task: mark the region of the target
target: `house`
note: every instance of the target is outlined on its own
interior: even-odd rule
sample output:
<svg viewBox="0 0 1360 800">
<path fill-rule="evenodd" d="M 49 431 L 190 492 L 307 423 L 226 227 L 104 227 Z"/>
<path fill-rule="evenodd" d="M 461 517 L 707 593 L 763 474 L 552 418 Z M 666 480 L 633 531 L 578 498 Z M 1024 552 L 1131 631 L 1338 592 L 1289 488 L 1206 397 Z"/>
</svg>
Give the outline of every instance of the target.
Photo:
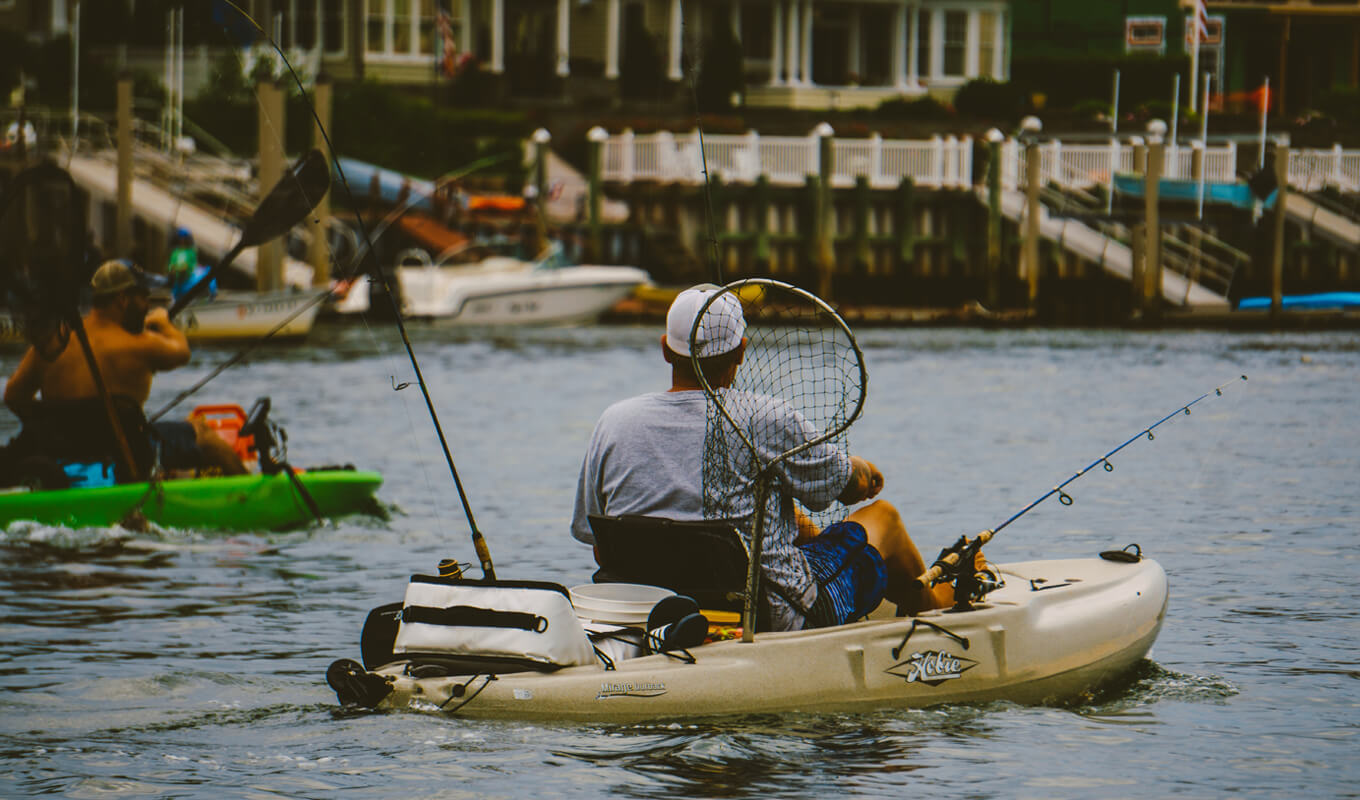
<svg viewBox="0 0 1360 800">
<path fill-rule="evenodd" d="M 1206 0 L 1207 31 L 1199 53 L 1198 71 L 1210 74 L 1215 102 L 1242 110 L 1259 102 L 1259 91 L 1266 79 L 1270 79 L 1272 113 L 1295 113 L 1306 110 L 1331 88 L 1360 88 L 1360 0 Z M 1075 0 L 1013 0 L 1012 48 L 1016 63 L 1036 58 L 1060 58 L 1087 64 L 1094 58 L 1139 54 L 1184 58 L 1191 50 L 1193 0 L 1126 0 L 1118 4 Z"/>
<path fill-rule="evenodd" d="M 809 108 L 873 106 L 888 98 L 947 97 L 972 78 L 1008 79 L 1009 0 L 449 0 L 241 0 L 237 3 L 167 0 L 0 0 L 0 26 L 19 27 L 42 39 L 66 36 L 80 5 L 84 47 L 118 48 L 120 63 L 155 74 L 161 72 L 169 9 L 183 7 L 184 86 L 191 96 L 206 78 L 214 52 L 234 44 L 246 49 L 265 32 L 277 42 L 304 76 L 322 69 L 339 80 L 369 79 L 416 88 L 451 81 L 472 69 L 482 77 L 492 99 L 568 105 L 627 97 L 629 82 L 646 77 L 647 100 L 689 102 L 691 61 L 715 39 L 739 46 L 740 72 L 734 86 L 737 101 L 746 105 Z M 245 8 L 253 20 L 243 20 L 235 7 Z"/>
</svg>

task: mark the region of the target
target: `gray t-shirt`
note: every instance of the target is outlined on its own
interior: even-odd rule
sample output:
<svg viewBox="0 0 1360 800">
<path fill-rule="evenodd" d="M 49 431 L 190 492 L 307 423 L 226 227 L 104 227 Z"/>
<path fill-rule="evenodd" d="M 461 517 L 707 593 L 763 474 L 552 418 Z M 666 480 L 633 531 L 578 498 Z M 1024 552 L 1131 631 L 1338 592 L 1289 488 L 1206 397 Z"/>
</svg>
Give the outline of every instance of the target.
<svg viewBox="0 0 1360 800">
<path fill-rule="evenodd" d="M 749 545 L 749 526 L 753 515 L 755 490 L 749 449 L 732 434 L 730 422 L 710 426 L 708 402 L 702 390 L 643 394 L 609 406 L 596 425 L 582 466 L 571 534 L 582 542 L 594 544 L 587 514 L 656 516 L 679 520 L 705 520 L 706 494 L 709 517 L 738 520 Z M 817 598 L 817 586 L 804 556 L 794 544 L 797 534 L 794 497 L 814 511 L 826 508 L 843 490 L 851 475 L 850 457 L 831 444 L 819 444 L 783 462 L 769 503 L 761 559 L 764 578 L 779 589 L 768 593 L 775 630 L 802 629 L 806 616 L 783 596 L 807 610 Z M 760 465 L 817 435 L 817 431 L 796 410 L 774 398 L 735 392 L 723 402 L 759 450 Z M 729 463 L 704 465 L 705 442 L 712 426 L 714 435 L 728 437 Z"/>
</svg>

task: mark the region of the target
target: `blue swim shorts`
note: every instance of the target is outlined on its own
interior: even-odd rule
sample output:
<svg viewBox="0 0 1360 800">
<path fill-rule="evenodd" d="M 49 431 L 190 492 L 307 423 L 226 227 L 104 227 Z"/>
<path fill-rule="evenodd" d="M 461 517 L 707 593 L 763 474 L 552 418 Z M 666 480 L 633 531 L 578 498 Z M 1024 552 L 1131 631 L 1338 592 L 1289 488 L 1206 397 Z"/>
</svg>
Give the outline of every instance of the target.
<svg viewBox="0 0 1360 800">
<path fill-rule="evenodd" d="M 887 572 L 882 556 L 867 540 L 865 529 L 858 522 L 842 521 L 829 526 L 809 543 L 800 546 L 819 586 L 818 597 L 809 612 L 807 627 L 826 627 L 856 620 L 873 611 L 883 599 L 887 586 Z"/>
<path fill-rule="evenodd" d="M 158 421 L 151 424 L 154 438 L 160 449 L 160 463 L 164 469 L 196 469 L 204 466 L 205 462 L 196 440 L 196 432 L 192 423 L 185 421 Z"/>
</svg>

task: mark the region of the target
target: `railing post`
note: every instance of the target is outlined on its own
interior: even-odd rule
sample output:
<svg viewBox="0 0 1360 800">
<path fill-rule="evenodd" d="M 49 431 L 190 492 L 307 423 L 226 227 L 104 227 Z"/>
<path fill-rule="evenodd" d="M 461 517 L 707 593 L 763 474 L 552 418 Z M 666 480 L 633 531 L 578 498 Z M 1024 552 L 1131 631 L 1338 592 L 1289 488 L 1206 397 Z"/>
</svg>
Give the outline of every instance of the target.
<svg viewBox="0 0 1360 800">
<path fill-rule="evenodd" d="M 967 189 L 972 188 L 973 152 L 971 136 L 965 134 L 959 141 L 959 171 L 957 177 L 957 187 Z"/>
<path fill-rule="evenodd" d="M 312 234 L 309 250 L 309 258 L 313 269 L 312 286 L 326 288 L 330 283 L 330 253 L 326 236 L 330 211 L 330 200 L 328 191 L 318 202 L 314 212 L 307 217 L 307 224 Z M 316 121 L 313 126 L 313 146 L 325 155 L 327 151 L 325 145 L 324 132 L 330 128 L 332 112 L 332 82 L 328 76 L 321 74 L 316 79 L 314 87 Z M 326 157 L 327 169 L 330 170 L 330 158 Z"/>
<path fill-rule="evenodd" d="M 706 174 L 707 166 L 706 154 L 703 149 L 703 138 L 697 126 L 690 134 L 693 155 L 691 175 L 691 183 L 704 184 L 710 177 Z"/>
<path fill-rule="evenodd" d="M 831 302 L 832 276 L 835 266 L 835 259 L 832 241 L 832 219 L 834 215 L 831 184 L 834 174 L 834 131 L 828 123 L 822 122 L 813 131 L 818 143 L 818 172 L 819 180 L 816 207 L 815 233 L 818 282 L 818 295 L 824 300 Z"/>
<path fill-rule="evenodd" d="M 133 247 L 132 228 L 133 141 L 133 114 L 132 105 L 133 79 L 130 72 L 125 71 L 118 77 L 117 88 L 117 194 L 113 252 L 122 257 L 130 256 Z M 21 151 L 26 137 L 23 132 L 25 123 L 21 112 L 19 119 L 19 144 Z"/>
<path fill-rule="evenodd" d="M 871 186 L 878 186 L 884 184 L 886 177 L 883 172 L 883 161 L 882 152 L 883 140 L 881 134 L 876 131 L 870 135 L 870 162 L 869 179 Z M 1337 171 L 1340 174 L 1340 158 L 1338 154 Z"/>
<path fill-rule="evenodd" d="M 943 142 L 943 165 L 940 184 L 940 188 L 952 188 L 955 184 L 958 168 L 958 149 L 956 137 L 952 134 L 947 134 Z"/>
<path fill-rule="evenodd" d="M 1060 140 L 1054 138 L 1050 143 L 1050 161 L 1048 169 L 1040 176 L 1041 184 L 1055 182 L 1065 188 L 1069 188 L 1062 162 L 1062 145 Z"/>
<path fill-rule="evenodd" d="M 939 135 L 932 135 L 930 140 L 932 156 L 931 161 L 930 181 L 934 187 L 939 188 L 943 183 L 943 164 L 944 160 L 943 145 L 943 141 Z"/>
<path fill-rule="evenodd" d="M 634 132 L 631 128 L 625 128 L 620 134 L 617 141 L 620 152 L 620 172 L 619 179 L 621 183 L 630 184 L 635 180 L 636 160 L 636 144 Z"/>
<path fill-rule="evenodd" d="M 1037 138 L 1043 126 L 1038 118 L 1030 116 L 1021 121 L 1021 125 L 1026 141 L 1026 196 L 1024 233 L 1023 271 L 1027 287 L 1027 306 L 1031 311 L 1036 307 L 1040 275 L 1039 248 L 1041 204 L 1040 200 L 1041 172 L 1041 146 Z"/>
<path fill-rule="evenodd" d="M 757 130 L 751 129 L 746 135 L 744 146 L 745 148 L 747 168 L 741 178 L 748 182 L 755 182 L 759 176 L 763 174 L 760 150 L 760 138 Z"/>
<path fill-rule="evenodd" d="M 284 172 L 284 133 L 285 129 L 283 88 L 272 79 L 264 79 L 257 86 L 259 174 L 258 179 L 259 196 L 262 200 L 282 177 Z M 282 288 L 283 246 L 281 240 L 273 240 L 257 246 L 256 255 L 256 268 L 255 283 L 258 291 L 272 291 Z"/>
<path fill-rule="evenodd" d="M 987 180 L 988 195 L 987 258 L 986 289 L 987 307 L 992 310 L 999 310 L 1001 294 L 1001 243 L 1002 221 L 1001 196 L 1001 146 L 1004 136 L 997 128 L 991 128 L 986 134 L 989 156 Z"/>
<path fill-rule="evenodd" d="M 601 173 L 603 147 L 609 136 L 606 130 L 599 126 L 594 126 L 587 131 L 589 158 L 587 220 L 589 235 L 589 262 L 599 263 L 602 252 L 601 229 L 602 179 Z"/>
<path fill-rule="evenodd" d="M 1270 315 L 1272 320 L 1278 323 L 1282 312 L 1282 289 L 1284 257 L 1286 210 L 1289 187 L 1288 182 L 1288 168 L 1289 148 L 1276 142 L 1273 146 L 1274 152 L 1274 166 L 1277 185 L 1275 205 L 1272 220 L 1271 297 Z"/>
<path fill-rule="evenodd" d="M 676 179 L 678 154 L 673 135 L 668 130 L 662 130 L 651 135 L 655 143 L 657 180 L 669 182 Z"/>
<path fill-rule="evenodd" d="M 1333 148 L 1331 169 L 1328 177 L 1328 181 L 1342 191 L 1347 191 L 1344 185 L 1342 168 L 1343 160 L 1343 150 L 1340 143 L 1335 143 Z"/>
<path fill-rule="evenodd" d="M 1159 217 L 1159 197 L 1160 181 L 1164 170 L 1165 148 L 1164 137 L 1166 126 L 1161 120 L 1152 120 L 1148 126 L 1149 133 L 1145 177 L 1145 257 L 1146 261 L 1140 293 L 1140 306 L 1144 319 L 1154 319 L 1160 316 L 1162 277 L 1161 235 Z"/>
</svg>

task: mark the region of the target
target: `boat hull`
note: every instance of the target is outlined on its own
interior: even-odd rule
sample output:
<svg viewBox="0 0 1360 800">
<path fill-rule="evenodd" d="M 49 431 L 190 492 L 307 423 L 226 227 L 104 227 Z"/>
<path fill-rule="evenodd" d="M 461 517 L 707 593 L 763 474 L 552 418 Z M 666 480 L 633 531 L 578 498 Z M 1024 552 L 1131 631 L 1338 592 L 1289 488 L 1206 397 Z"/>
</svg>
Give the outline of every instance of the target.
<svg viewBox="0 0 1360 800">
<path fill-rule="evenodd" d="M 188 305 L 181 313 L 177 322 L 189 339 L 206 340 L 252 339 L 267 335 L 277 327 L 283 325 L 273 336 L 277 338 L 303 338 L 310 332 L 321 307 L 318 296 L 328 293 L 323 289 L 308 289 L 259 293 L 251 292 L 221 292 L 216 299 Z"/>
<path fill-rule="evenodd" d="M 134 511 L 139 511 L 151 522 L 166 527 L 217 530 L 275 530 L 305 525 L 314 519 L 309 507 L 286 474 L 258 475 L 167 480 L 153 486 L 143 482 L 111 486 L 41 491 L 17 491 L 0 493 L 0 529 L 17 520 L 30 520 L 46 524 L 73 527 L 114 525 Z M 383 480 L 378 473 L 352 470 L 323 470 L 296 474 L 325 518 L 361 512 L 375 513 L 380 509 L 373 495 Z"/>
<path fill-rule="evenodd" d="M 759 634 L 751 644 L 735 640 L 710 643 L 691 650 L 693 665 L 660 654 L 622 661 L 611 672 L 597 666 L 571 667 L 547 674 L 538 672 L 417 679 L 404 675 L 404 664 L 387 665 L 374 673 L 390 681 L 391 689 L 378 708 L 452 712 L 458 716 L 623 721 L 771 712 L 881 709 L 1001 700 L 1029 704 L 1060 702 L 1084 695 L 1123 676 L 1148 653 L 1163 623 L 1168 593 L 1166 575 L 1156 562 L 1121 563 L 1096 558 L 1002 564 L 1006 585 L 988 595 L 986 602 L 969 612 L 928 612 L 915 618 L 874 618 L 850 625 L 806 631 Z"/>
<path fill-rule="evenodd" d="M 475 326 L 567 324 L 594 320 L 649 279 L 646 272 L 635 268 L 586 266 L 536 270 L 493 272 L 471 269 L 423 267 L 403 267 L 397 270 L 406 314 L 412 317 L 438 319 L 441 323 Z"/>
</svg>

